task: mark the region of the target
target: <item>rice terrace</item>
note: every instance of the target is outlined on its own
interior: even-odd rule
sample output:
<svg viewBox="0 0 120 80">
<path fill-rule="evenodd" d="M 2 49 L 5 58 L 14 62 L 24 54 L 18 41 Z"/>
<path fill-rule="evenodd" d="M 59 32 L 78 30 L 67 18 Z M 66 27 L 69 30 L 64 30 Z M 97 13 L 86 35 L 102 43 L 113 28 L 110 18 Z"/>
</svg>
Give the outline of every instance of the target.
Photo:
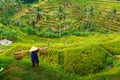
<svg viewBox="0 0 120 80">
<path fill-rule="evenodd" d="M 0 0 L 0 80 L 120 80 L 120 0 Z"/>
</svg>

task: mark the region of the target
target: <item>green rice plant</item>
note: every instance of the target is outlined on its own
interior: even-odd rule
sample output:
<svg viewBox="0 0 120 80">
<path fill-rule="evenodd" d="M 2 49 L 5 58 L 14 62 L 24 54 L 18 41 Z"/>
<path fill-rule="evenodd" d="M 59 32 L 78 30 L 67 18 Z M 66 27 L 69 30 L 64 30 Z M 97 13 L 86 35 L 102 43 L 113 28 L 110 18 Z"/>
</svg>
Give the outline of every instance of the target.
<svg viewBox="0 0 120 80">
<path fill-rule="evenodd" d="M 58 51 L 60 50 L 56 49 L 50 49 L 48 55 L 40 55 L 40 59 L 43 60 L 44 60 L 52 64 L 57 65 L 58 65 Z"/>
<path fill-rule="evenodd" d="M 36 35 L 37 34 L 37 30 L 32 28 L 33 27 L 25 27 L 23 30 L 28 34 Z"/>
<path fill-rule="evenodd" d="M 87 36 L 92 35 L 92 32 L 84 32 L 76 31 L 72 33 L 73 35 L 78 36 Z"/>
<path fill-rule="evenodd" d="M 8 49 L 1 54 L 5 55 L 10 56 L 12 57 L 15 52 L 24 51 L 29 51 L 29 50 L 32 46 L 36 46 L 39 47 L 41 45 L 39 44 L 33 44 L 35 45 L 28 43 L 24 44 L 26 43 L 16 43 L 18 44 L 14 44 L 11 46 L 12 47 Z M 30 53 L 28 52 L 23 54 L 27 55 L 25 56 L 28 57 L 29 57 Z"/>
<path fill-rule="evenodd" d="M 58 33 L 50 32 L 46 32 L 45 35 L 45 37 L 52 38 L 59 38 L 59 34 Z"/>
<path fill-rule="evenodd" d="M 108 54 L 108 52 L 102 48 L 97 45 L 88 45 L 90 46 L 79 48 L 74 48 L 76 49 L 71 48 L 67 49 L 64 50 L 64 69 L 68 72 L 81 75 L 83 76 L 84 75 L 93 74 L 91 73 L 96 73 L 102 70 L 104 65 L 105 59 Z"/>
<path fill-rule="evenodd" d="M 118 40 L 114 40 L 103 44 L 101 44 L 103 48 L 107 50 L 109 52 L 114 55 L 119 55 L 120 53 L 120 41 L 118 37 Z"/>
</svg>

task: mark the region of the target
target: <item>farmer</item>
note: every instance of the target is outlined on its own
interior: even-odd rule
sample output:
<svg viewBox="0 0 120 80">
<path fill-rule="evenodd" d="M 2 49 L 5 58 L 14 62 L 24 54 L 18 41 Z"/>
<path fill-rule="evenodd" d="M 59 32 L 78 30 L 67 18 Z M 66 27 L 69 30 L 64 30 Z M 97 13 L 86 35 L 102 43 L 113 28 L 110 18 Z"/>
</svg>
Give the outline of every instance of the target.
<svg viewBox="0 0 120 80">
<path fill-rule="evenodd" d="M 33 47 L 30 49 L 31 55 L 31 59 L 33 68 L 34 67 L 38 67 L 39 65 L 39 61 L 37 53 L 38 52 L 38 48 L 37 47 Z"/>
</svg>

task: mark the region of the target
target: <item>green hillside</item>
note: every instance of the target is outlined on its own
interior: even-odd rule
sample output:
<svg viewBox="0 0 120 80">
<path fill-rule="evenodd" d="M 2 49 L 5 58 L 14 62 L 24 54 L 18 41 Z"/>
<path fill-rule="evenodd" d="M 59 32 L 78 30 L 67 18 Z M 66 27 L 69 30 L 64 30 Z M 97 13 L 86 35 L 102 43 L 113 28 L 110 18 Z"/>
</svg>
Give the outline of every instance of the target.
<svg viewBox="0 0 120 80">
<path fill-rule="evenodd" d="M 0 41 L 0 80 L 120 80 L 120 1 L 118 0 L 60 0 L 8 0 L 10 1 L 4 0 L 0 0 L 0 40 L 5 39 L 11 40 L 13 43 L 10 45 L 1 45 Z M 29 51 L 32 46 L 41 47 L 47 47 L 46 52 L 47 50 L 48 54 L 43 54 L 39 50 L 38 55 L 40 62 L 39 68 L 32 68 L 31 57 L 30 58 L 31 53 Z M 20 60 L 15 60 L 14 54 L 18 52 L 23 52 L 24 58 Z"/>
</svg>

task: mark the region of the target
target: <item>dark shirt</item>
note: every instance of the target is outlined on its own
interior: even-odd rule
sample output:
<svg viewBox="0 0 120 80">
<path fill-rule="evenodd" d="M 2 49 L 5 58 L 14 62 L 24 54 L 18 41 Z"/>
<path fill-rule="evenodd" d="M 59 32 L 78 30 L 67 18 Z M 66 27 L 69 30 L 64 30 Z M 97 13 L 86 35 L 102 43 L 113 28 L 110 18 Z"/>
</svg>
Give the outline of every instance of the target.
<svg viewBox="0 0 120 80">
<path fill-rule="evenodd" d="M 32 52 L 31 55 L 31 60 L 34 62 L 38 62 L 39 61 L 38 58 L 37 52 Z"/>
</svg>

